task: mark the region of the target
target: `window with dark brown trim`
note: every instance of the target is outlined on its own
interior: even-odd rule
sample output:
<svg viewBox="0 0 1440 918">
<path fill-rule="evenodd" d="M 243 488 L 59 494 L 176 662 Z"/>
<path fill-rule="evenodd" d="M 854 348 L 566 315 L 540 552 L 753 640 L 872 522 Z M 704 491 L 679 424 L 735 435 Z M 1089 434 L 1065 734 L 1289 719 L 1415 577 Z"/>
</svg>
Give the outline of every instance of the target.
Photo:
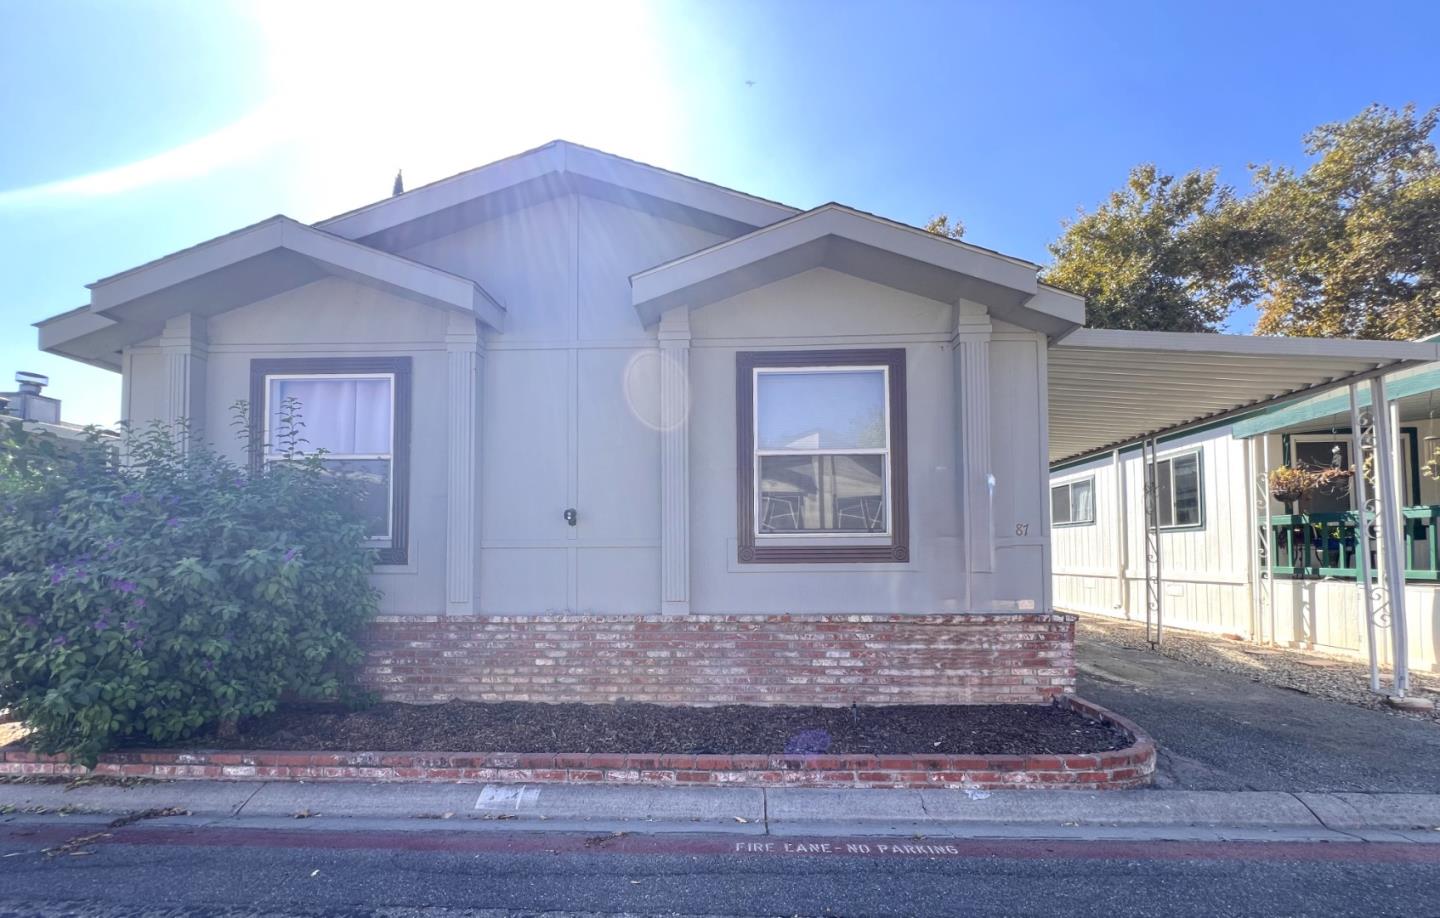
<svg viewBox="0 0 1440 918">
<path fill-rule="evenodd" d="M 308 358 L 252 359 L 250 373 L 250 436 L 252 465 L 283 460 L 283 445 L 277 441 L 275 428 L 284 403 L 293 402 L 303 423 L 301 449 L 309 454 L 324 448 L 323 464 L 333 472 L 360 482 L 361 509 L 370 528 L 371 544 L 378 549 L 380 564 L 405 564 L 408 560 L 408 505 L 411 420 L 411 359 L 407 357 Z"/>
<path fill-rule="evenodd" d="M 906 426 L 905 351 L 898 348 L 797 351 L 750 351 L 736 354 L 738 561 L 742 563 L 868 563 L 909 561 Z"/>
</svg>

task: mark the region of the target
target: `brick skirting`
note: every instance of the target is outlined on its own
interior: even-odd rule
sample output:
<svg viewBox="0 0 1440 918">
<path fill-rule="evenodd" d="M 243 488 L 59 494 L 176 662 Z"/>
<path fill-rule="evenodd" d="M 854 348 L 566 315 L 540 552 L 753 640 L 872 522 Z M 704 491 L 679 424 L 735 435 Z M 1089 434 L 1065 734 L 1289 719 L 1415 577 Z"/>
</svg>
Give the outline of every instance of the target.
<svg viewBox="0 0 1440 918">
<path fill-rule="evenodd" d="M 610 784 L 748 786 L 1007 788 L 1072 788 L 1088 790 L 1136 787 L 1150 782 L 1156 753 L 1154 742 L 1129 720 L 1069 695 L 1061 702 L 1086 716 L 1116 725 L 1134 739 L 1126 749 L 1095 754 L 962 756 L 934 755 L 722 755 L 457 753 L 150 750 L 106 753 L 94 770 L 94 774 L 162 779 L 281 780 L 399 782 L 591 783 Z M 13 748 L 0 751 L 0 775 L 85 775 L 90 770 L 65 763 L 64 757 L 48 757 Z"/>
<path fill-rule="evenodd" d="M 608 703 L 622 700 L 671 704 L 833 705 L 923 703 L 1044 703 L 1074 691 L 1074 616 L 1028 612 L 963 614 L 907 615 L 471 616 L 381 616 L 370 627 L 363 641 L 368 653 L 359 680 L 385 700 L 416 703 L 462 700 Z"/>
</svg>

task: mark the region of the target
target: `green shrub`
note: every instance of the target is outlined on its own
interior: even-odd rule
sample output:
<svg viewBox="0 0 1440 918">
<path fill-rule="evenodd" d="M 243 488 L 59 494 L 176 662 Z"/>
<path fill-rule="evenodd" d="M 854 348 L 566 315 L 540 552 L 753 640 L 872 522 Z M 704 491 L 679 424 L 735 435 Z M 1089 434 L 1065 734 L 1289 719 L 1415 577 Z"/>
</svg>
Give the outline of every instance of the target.
<svg viewBox="0 0 1440 918">
<path fill-rule="evenodd" d="M 272 711 L 282 695 L 314 699 L 339 698 L 360 652 L 354 636 L 376 610 L 378 594 L 367 582 L 375 556 L 366 547 L 352 485 L 325 473 L 317 456 L 298 451 L 300 422 L 292 404 L 282 427 L 290 460 L 255 469 L 240 466 L 178 432 L 155 426 L 129 438 L 124 464 L 95 433 L 80 447 L 0 421 L 0 707 L 9 707 L 31 727 L 30 744 L 40 752 L 64 752 L 89 765 L 103 751 L 128 741 L 169 742 L 193 735 L 205 728 Z"/>
</svg>

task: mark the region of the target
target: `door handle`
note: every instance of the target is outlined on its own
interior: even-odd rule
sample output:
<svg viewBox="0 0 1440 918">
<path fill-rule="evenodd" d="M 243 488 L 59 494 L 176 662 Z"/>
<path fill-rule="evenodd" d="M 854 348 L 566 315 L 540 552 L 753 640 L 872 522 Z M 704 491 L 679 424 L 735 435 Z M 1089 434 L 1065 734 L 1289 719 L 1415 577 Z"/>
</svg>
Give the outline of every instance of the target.
<svg viewBox="0 0 1440 918">
<path fill-rule="evenodd" d="M 577 511 L 573 508 L 568 508 L 563 512 L 563 517 L 567 524 L 573 527 L 577 525 L 578 516 Z"/>
</svg>

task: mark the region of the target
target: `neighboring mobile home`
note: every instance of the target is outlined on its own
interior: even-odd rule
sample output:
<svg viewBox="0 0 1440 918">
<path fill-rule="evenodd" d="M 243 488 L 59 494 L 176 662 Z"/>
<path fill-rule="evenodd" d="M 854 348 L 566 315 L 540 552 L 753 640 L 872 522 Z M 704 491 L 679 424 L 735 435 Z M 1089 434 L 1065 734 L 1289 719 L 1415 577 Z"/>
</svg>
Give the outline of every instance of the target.
<svg viewBox="0 0 1440 918">
<path fill-rule="evenodd" d="M 1248 415 L 1161 439 L 1154 453 L 1162 570 L 1161 609 L 1164 625 L 1335 653 L 1366 656 L 1369 648 L 1361 567 L 1371 561 L 1372 578 L 1378 576 L 1373 556 L 1360 557 L 1355 472 L 1361 465 L 1347 395 L 1344 390 L 1272 405 Z M 1052 467 L 1051 476 L 1055 607 L 1142 621 L 1146 620 L 1144 462 L 1139 444 Z M 1401 531 L 1409 667 L 1434 670 L 1440 657 L 1440 479 L 1440 369 L 1431 364 L 1390 374 L 1384 382 L 1396 417 L 1397 481 L 1402 497 Z M 1349 474 L 1287 503 L 1270 494 L 1269 471 L 1284 466 Z M 1384 615 L 1375 641 L 1379 662 L 1388 666 L 1393 655 Z M 1369 391 L 1360 391 L 1360 408 L 1370 409 Z M 1365 477 L 1373 493 L 1374 471 Z"/>
<path fill-rule="evenodd" d="M 257 441 L 269 441 L 283 400 L 302 402 L 308 439 L 336 469 L 371 481 L 376 586 L 383 591 L 376 682 L 429 686 L 423 697 L 673 698 L 680 682 L 713 701 L 787 685 L 826 700 L 1044 700 L 1073 684 L 1066 620 L 1050 615 L 1048 468 L 1057 441 L 1072 449 L 1137 432 L 1134 412 L 1097 419 L 1073 407 L 1117 361 L 1193 359 L 1262 367 L 1226 391 L 1221 410 L 1417 359 L 1435 359 L 1434 346 L 1323 341 L 1324 368 L 1286 358 L 1288 345 L 1203 335 L 1148 337 L 1083 330 L 1083 300 L 1037 281 L 1038 265 L 833 203 L 801 210 L 561 141 L 308 226 L 281 215 L 93 283 L 89 304 L 39 323 L 41 348 L 122 373 L 122 417 L 132 425 L 185 422 L 228 451 L 244 449 L 228 432 L 232 404 L 248 401 Z M 619 614 L 626 629 L 657 629 L 677 642 L 627 659 L 633 642 L 603 632 Z M 1180 397 L 1169 402 L 1179 421 L 1217 410 Z M 804 645 L 738 641 L 733 632 L 758 629 Z M 651 674 L 662 687 L 635 687 Z"/>
</svg>

